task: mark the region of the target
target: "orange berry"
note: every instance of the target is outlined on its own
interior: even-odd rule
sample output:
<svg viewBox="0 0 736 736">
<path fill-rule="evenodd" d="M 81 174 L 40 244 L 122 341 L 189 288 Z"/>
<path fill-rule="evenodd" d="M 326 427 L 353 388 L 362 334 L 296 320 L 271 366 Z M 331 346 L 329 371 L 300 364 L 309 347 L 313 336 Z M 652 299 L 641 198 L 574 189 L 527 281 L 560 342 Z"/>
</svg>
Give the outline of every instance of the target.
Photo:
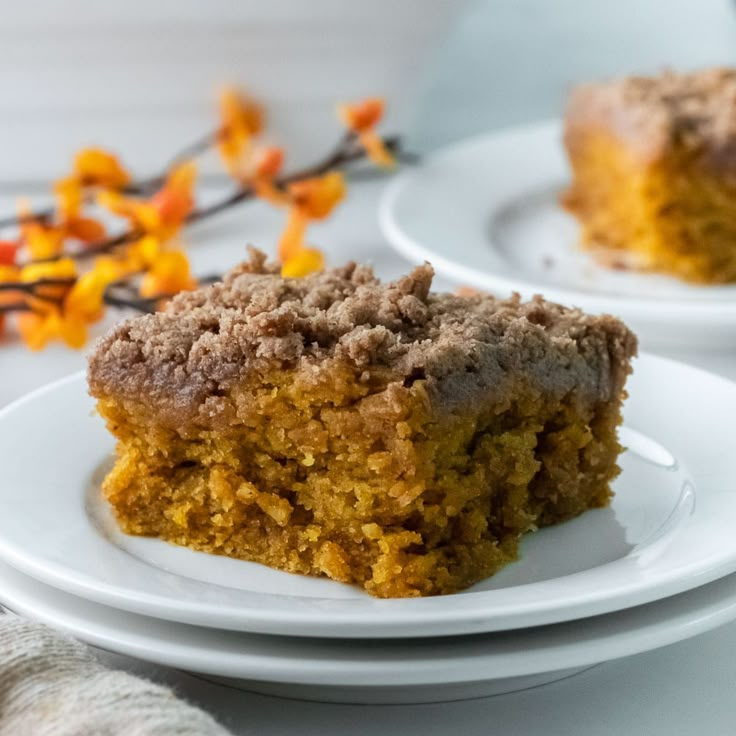
<svg viewBox="0 0 736 736">
<path fill-rule="evenodd" d="M 384 99 L 375 97 L 366 99 L 353 103 L 345 103 L 338 105 L 337 109 L 338 115 L 342 122 L 350 129 L 359 133 L 375 127 L 381 120 L 384 114 L 385 104 Z"/>
<path fill-rule="evenodd" d="M 237 92 L 234 88 L 226 87 L 221 91 L 219 99 L 220 121 L 220 127 L 217 142 L 217 147 L 224 164 L 231 176 L 237 178 L 242 174 L 247 158 L 251 152 L 253 137 L 260 133 L 264 124 L 264 115 L 261 106 L 250 98 Z"/>
<path fill-rule="evenodd" d="M 261 150 L 257 158 L 255 166 L 255 178 L 261 178 L 265 177 L 272 178 L 278 175 L 283 167 L 284 157 L 284 149 L 271 146 Z"/>
<path fill-rule="evenodd" d="M 297 278 L 302 277 L 314 272 L 321 271 L 324 267 L 324 257 L 321 251 L 311 248 L 303 248 L 282 264 L 281 275 L 286 278 Z"/>
<path fill-rule="evenodd" d="M 141 297 L 152 298 L 164 295 L 173 295 L 183 290 L 187 290 L 196 287 L 196 282 L 191 275 L 188 259 L 182 251 L 168 251 L 160 254 L 142 280 L 140 291 Z"/>
<path fill-rule="evenodd" d="M 0 265 L 11 266 L 15 264 L 18 252 L 20 248 L 20 243 L 13 241 L 0 241 Z"/>
<path fill-rule="evenodd" d="M 295 182 L 288 186 L 288 191 L 295 207 L 299 209 L 305 216 L 311 219 L 323 219 L 327 217 L 338 203 L 345 197 L 347 189 L 343 175 L 339 172 L 333 171 L 322 176 L 310 178 Z"/>
<path fill-rule="evenodd" d="M 279 242 L 278 252 L 280 262 L 285 263 L 294 256 L 303 248 L 308 220 L 299 209 L 292 207 L 289 212 L 286 226 Z"/>
<path fill-rule="evenodd" d="M 116 156 L 102 149 L 96 148 L 87 148 L 79 152 L 75 157 L 73 167 L 74 176 L 83 185 L 108 187 L 114 189 L 120 189 L 131 181 L 130 175 Z"/>
<path fill-rule="evenodd" d="M 93 218 L 78 217 L 71 220 L 66 224 L 66 228 L 68 236 L 79 240 L 87 244 L 94 244 L 104 239 L 106 232 L 104 225 Z"/>
</svg>

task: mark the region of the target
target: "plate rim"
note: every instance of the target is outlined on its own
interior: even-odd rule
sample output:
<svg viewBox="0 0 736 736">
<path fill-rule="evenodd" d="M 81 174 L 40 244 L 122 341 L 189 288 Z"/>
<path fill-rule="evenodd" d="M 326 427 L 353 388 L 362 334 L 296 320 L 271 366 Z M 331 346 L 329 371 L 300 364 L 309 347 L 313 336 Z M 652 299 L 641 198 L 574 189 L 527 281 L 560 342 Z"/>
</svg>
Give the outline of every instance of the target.
<svg viewBox="0 0 736 736">
<path fill-rule="evenodd" d="M 498 129 L 459 140 L 435 150 L 425 156 L 418 164 L 398 173 L 383 189 L 378 206 L 378 222 L 383 235 L 396 251 L 413 262 L 428 261 L 442 274 L 456 281 L 504 295 L 518 291 L 525 299 L 542 292 L 548 300 L 563 304 L 574 304 L 587 311 L 614 314 L 646 313 L 647 318 L 665 319 L 699 325 L 707 318 L 708 324 L 731 326 L 736 316 L 736 290 L 732 302 L 711 302 L 695 300 L 684 303 L 675 299 L 647 299 L 597 294 L 530 281 L 522 277 L 517 279 L 480 271 L 453 258 L 449 258 L 408 234 L 397 219 L 397 202 L 407 188 L 429 168 L 478 148 L 493 145 L 503 145 L 507 139 L 523 136 L 535 137 L 556 134 L 561 138 L 562 121 L 559 117 Z"/>
<path fill-rule="evenodd" d="M 287 626 L 291 635 L 340 638 L 347 636 L 366 638 L 418 637 L 433 635 L 455 635 L 507 630 L 533 625 L 553 624 L 573 619 L 594 616 L 647 603 L 695 588 L 736 571 L 736 554 L 704 568 L 698 567 L 655 587 L 641 581 L 635 590 L 613 595 L 614 601 L 622 598 L 626 601 L 610 605 L 611 594 L 587 597 L 571 605 L 559 604 L 551 610 L 546 602 L 527 606 L 526 613 L 514 618 L 512 626 L 496 624 L 480 598 L 492 596 L 499 591 L 480 591 L 462 594 L 463 607 L 457 607 L 450 618 L 442 606 L 451 596 L 380 601 L 373 599 L 300 599 L 303 609 L 297 612 L 289 605 L 266 613 L 258 606 L 213 612 L 213 605 L 190 600 L 186 602 L 144 592 L 125 590 L 75 572 L 70 573 L 64 565 L 40 561 L 17 550 L 0 535 L 0 558 L 23 573 L 51 586 L 101 604 L 156 618 L 189 624 L 215 626 L 225 629 L 281 635 Z M 85 386 L 85 374 L 83 370 L 35 390 L 0 410 L 0 422 L 26 404 L 75 382 Z M 681 362 L 644 353 L 639 360 L 686 370 L 721 384 L 730 391 L 736 391 L 736 384 L 721 376 Z M 249 596 L 262 600 L 269 595 L 279 598 L 289 597 L 250 591 L 239 591 L 243 598 Z M 390 619 L 383 620 L 375 615 L 379 610 L 383 616 L 390 610 Z M 330 611 L 314 603 L 327 600 Z M 193 585 L 206 588 L 206 583 L 190 580 Z M 583 571 L 564 578 L 585 575 Z M 138 564 L 148 567 L 147 563 L 137 560 Z"/>
<path fill-rule="evenodd" d="M 17 613 L 66 631 L 94 646 L 164 665 L 205 674 L 282 683 L 353 687 L 373 687 L 385 684 L 413 686 L 469 683 L 531 675 L 597 664 L 657 649 L 702 634 L 736 619 L 736 574 L 671 598 L 584 620 L 582 633 L 579 621 L 500 633 L 436 640 L 406 642 L 391 640 L 362 648 L 362 661 L 356 649 L 338 640 L 277 637 L 209 630 L 203 627 L 169 623 L 115 609 L 80 598 L 46 585 L 0 562 L 0 581 L 4 582 L 0 600 Z M 163 644 L 152 631 L 157 629 L 176 641 L 176 646 Z M 39 613 L 40 601 L 50 593 L 56 604 Z M 35 590 L 29 595 L 19 601 L 17 588 L 24 585 Z M 139 626 L 131 635 L 120 628 L 120 623 Z M 321 646 L 338 657 L 334 659 L 319 654 Z M 429 657 L 415 656 L 423 650 L 433 652 Z M 197 637 L 209 639 L 210 645 L 197 643 Z M 20 579 L 8 585 L 8 573 Z M 311 660 L 304 652 L 306 642 L 307 652 L 318 652 Z M 233 646 L 223 654 L 223 642 Z M 284 646 L 294 652 L 290 655 L 279 648 Z M 277 654 L 267 654 L 275 644 Z M 365 685 L 371 677 L 379 681 Z M 69 605 L 78 612 L 69 614 Z M 339 659 L 348 652 L 350 659 Z"/>
</svg>

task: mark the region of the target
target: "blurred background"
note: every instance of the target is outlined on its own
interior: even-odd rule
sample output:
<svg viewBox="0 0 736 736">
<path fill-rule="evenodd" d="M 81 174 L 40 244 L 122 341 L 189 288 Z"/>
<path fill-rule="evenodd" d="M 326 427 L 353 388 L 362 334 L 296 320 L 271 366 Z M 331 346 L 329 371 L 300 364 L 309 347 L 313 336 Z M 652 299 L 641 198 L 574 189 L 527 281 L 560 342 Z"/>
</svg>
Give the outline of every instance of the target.
<svg viewBox="0 0 736 736">
<path fill-rule="evenodd" d="M 390 127 L 410 131 L 414 147 L 424 150 L 488 129 L 559 114 L 567 89 L 576 81 L 632 72 L 652 72 L 669 65 L 681 68 L 736 62 L 736 12 L 729 0 L 373 0 L 206 0 L 128 0 L 124 3 L 105 3 L 93 0 L 41 0 L 32 3 L 4 2 L 0 36 L 0 180 L 47 179 L 66 169 L 72 152 L 83 145 L 102 144 L 120 152 L 134 168 L 145 171 L 158 168 L 168 153 L 212 127 L 215 90 L 223 82 L 238 82 L 266 101 L 271 111 L 274 138 L 286 142 L 295 164 L 332 143 L 338 129 L 331 111 L 335 101 L 371 94 L 386 95 L 391 107 Z"/>
<path fill-rule="evenodd" d="M 615 76 L 656 73 L 666 67 L 684 70 L 713 65 L 736 63 L 736 5 L 729 0 L 553 0 L 483 0 L 468 3 L 427 72 L 413 129 L 420 147 L 427 148 L 493 128 L 560 115 L 568 91 L 574 83 Z"/>
</svg>

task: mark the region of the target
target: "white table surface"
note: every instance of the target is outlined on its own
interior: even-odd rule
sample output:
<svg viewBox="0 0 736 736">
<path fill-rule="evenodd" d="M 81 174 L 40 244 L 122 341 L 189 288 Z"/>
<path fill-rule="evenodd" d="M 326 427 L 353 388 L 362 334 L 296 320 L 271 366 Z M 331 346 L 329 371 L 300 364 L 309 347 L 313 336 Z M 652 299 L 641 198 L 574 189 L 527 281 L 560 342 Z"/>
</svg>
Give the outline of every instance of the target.
<svg viewBox="0 0 736 736">
<path fill-rule="evenodd" d="M 458 733 L 465 735 L 501 733 L 506 734 L 610 736 L 632 735 L 669 736 L 698 734 L 724 736 L 736 733 L 736 623 L 691 640 L 661 650 L 602 665 L 567 680 L 519 693 L 465 702 L 417 706 L 353 706 L 306 703 L 250 694 L 215 685 L 181 673 L 116 656 L 108 657 L 112 663 L 173 685 L 179 693 L 210 711 L 237 734 L 343 736 L 347 734 L 371 736 L 398 734 L 406 736 Z M 407 269 L 407 263 L 392 252 L 378 230 L 375 214 L 380 182 L 355 183 L 349 199 L 332 220 L 314 230 L 311 239 L 326 250 L 333 264 L 349 258 L 372 261 L 381 277 L 394 277 Z M 211 224 L 200 235 L 213 245 L 192 245 L 193 262 L 198 273 L 221 270 L 236 262 L 246 241 L 272 248 L 281 223 L 280 217 L 258 206 L 247 205 Z M 0 406 L 42 384 L 84 367 L 84 355 L 57 346 L 35 355 L 12 343 L 0 346 Z M 668 354 L 736 380 L 736 349 L 721 354 Z M 435 286 L 450 289 L 454 284 L 438 278 Z"/>
</svg>

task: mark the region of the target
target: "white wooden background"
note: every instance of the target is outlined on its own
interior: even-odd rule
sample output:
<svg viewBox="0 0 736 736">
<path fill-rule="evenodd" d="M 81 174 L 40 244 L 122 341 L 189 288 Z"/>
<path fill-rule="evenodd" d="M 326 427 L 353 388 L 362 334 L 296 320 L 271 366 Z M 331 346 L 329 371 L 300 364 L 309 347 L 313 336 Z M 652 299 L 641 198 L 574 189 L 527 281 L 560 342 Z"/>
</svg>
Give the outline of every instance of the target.
<svg viewBox="0 0 736 736">
<path fill-rule="evenodd" d="M 461 16 L 426 74 L 426 88 L 415 120 L 416 144 L 426 149 L 485 130 L 559 115 L 569 88 L 577 82 L 631 73 L 655 73 L 665 67 L 688 69 L 718 64 L 736 65 L 736 2 L 732 0 L 475 0 Z"/>
<path fill-rule="evenodd" d="M 26 0 L 0 0 L 0 181 L 54 177 L 66 168 L 71 151 L 84 144 L 104 144 L 120 151 L 139 170 L 154 168 L 176 147 L 199 135 L 211 125 L 215 86 L 228 80 L 247 86 L 269 104 L 275 138 L 288 144 L 296 165 L 331 143 L 338 129 L 332 113 L 334 101 L 375 93 L 389 97 L 392 127 L 411 130 L 415 146 L 424 149 L 491 128 L 558 114 L 571 84 L 585 79 L 639 71 L 654 71 L 668 65 L 684 68 L 721 63 L 736 64 L 736 2 L 729 0 L 364 0 Z"/>
<path fill-rule="evenodd" d="M 275 138 L 286 143 L 299 161 L 332 143 L 339 129 L 333 113 L 335 101 L 373 94 L 385 95 L 391 100 L 391 124 L 403 127 L 427 53 L 465 2 L 461 0 L 164 0 L 76 0 L 0 1 L 0 181 L 54 177 L 67 166 L 71 151 L 84 144 L 106 144 L 121 152 L 139 169 L 157 168 L 175 148 L 204 133 L 212 125 L 214 94 L 217 84 L 232 81 L 249 87 L 271 110 Z"/>
</svg>

